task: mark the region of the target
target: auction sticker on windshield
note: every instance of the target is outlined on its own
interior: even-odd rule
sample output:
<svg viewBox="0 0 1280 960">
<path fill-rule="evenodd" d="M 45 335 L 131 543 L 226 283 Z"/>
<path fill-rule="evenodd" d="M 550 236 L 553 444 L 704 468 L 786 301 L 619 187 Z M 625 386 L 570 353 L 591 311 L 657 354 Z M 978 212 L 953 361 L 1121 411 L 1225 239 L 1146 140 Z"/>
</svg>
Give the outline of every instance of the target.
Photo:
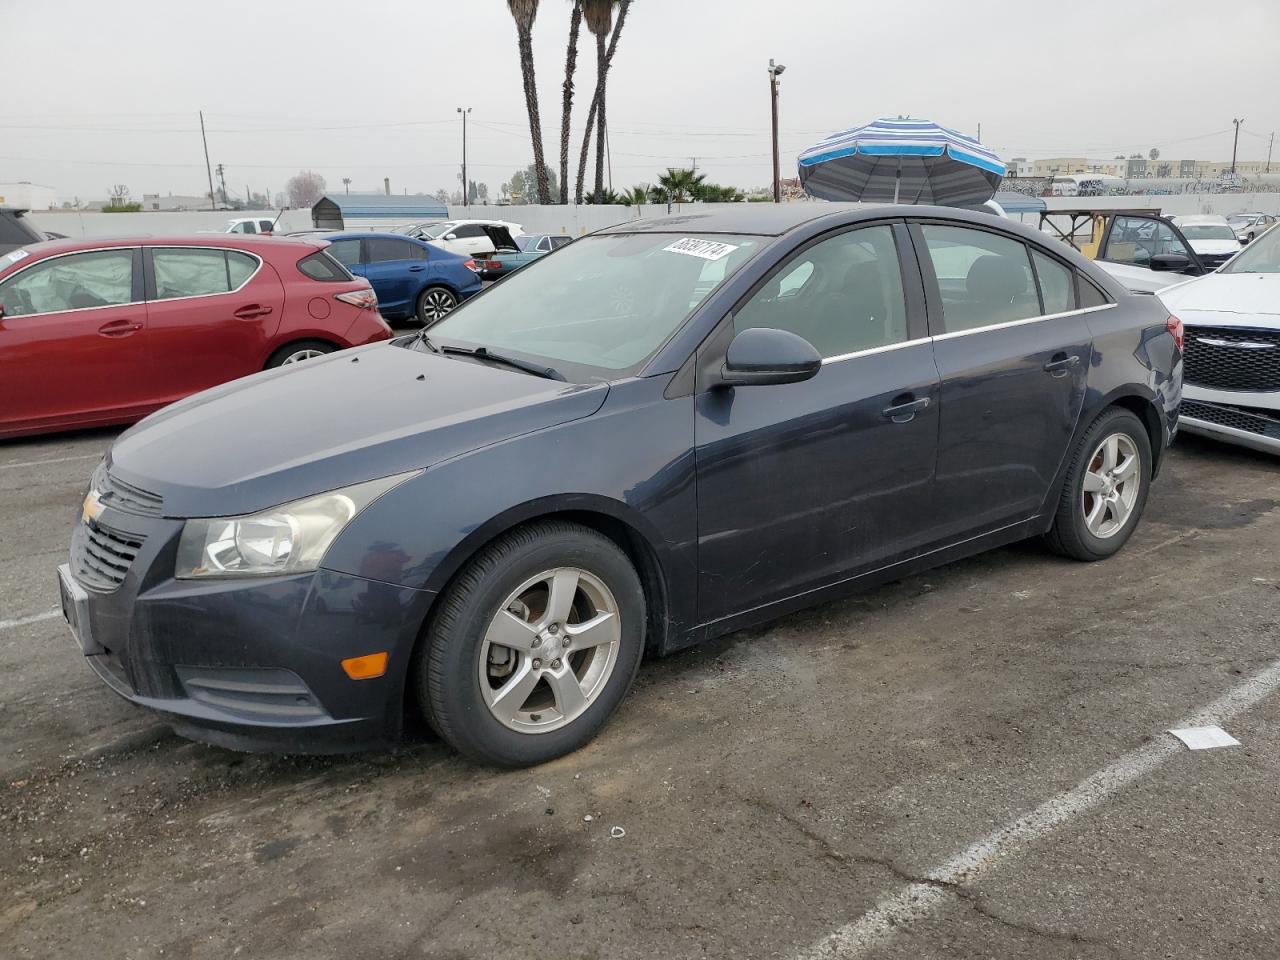
<svg viewBox="0 0 1280 960">
<path fill-rule="evenodd" d="M 7 258 L 10 263 L 15 263 L 30 255 L 26 250 L 19 249 L 7 254 Z"/>
<path fill-rule="evenodd" d="M 693 238 L 683 238 L 663 248 L 664 251 L 692 256 L 711 261 L 719 260 L 738 249 L 738 245 Z"/>
</svg>

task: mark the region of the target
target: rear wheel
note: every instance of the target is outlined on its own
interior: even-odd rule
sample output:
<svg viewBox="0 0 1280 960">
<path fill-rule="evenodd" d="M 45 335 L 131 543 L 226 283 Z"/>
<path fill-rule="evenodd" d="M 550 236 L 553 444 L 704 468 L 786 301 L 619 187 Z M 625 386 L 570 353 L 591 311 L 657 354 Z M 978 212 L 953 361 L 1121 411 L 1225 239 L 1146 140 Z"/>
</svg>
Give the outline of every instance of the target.
<svg viewBox="0 0 1280 960">
<path fill-rule="evenodd" d="M 1144 509 L 1148 493 L 1152 462 L 1150 442 L 1145 427 L 1136 415 L 1124 408 L 1111 408 L 1099 417 L 1080 440 L 1067 474 L 1053 526 L 1045 538 L 1049 546 L 1059 553 L 1083 561 L 1103 560 L 1117 553 L 1133 533 Z"/>
<path fill-rule="evenodd" d="M 306 360 L 315 358 L 335 351 L 337 347 L 330 343 L 318 340 L 303 340 L 288 344 L 273 353 L 265 367 L 271 368 L 298 363 Z"/>
<path fill-rule="evenodd" d="M 454 309 L 458 304 L 457 296 L 451 291 L 443 287 L 428 287 L 418 298 L 416 311 L 417 319 L 424 324 L 432 323 L 442 318 Z"/>
<path fill-rule="evenodd" d="M 625 554 L 607 538 L 581 525 L 552 520 L 520 528 L 490 545 L 471 561 L 444 596 L 414 670 L 418 699 L 432 727 L 453 747 L 476 761 L 515 768 L 541 763 L 579 749 L 597 733 L 624 698 L 638 669 L 644 644 L 645 602 L 638 576 Z"/>
</svg>

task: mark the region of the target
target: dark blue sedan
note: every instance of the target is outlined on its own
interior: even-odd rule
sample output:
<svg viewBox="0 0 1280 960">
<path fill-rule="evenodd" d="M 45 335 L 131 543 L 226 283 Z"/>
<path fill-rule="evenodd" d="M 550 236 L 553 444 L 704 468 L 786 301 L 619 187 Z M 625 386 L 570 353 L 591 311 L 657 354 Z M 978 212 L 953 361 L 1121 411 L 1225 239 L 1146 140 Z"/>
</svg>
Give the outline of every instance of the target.
<svg viewBox="0 0 1280 960">
<path fill-rule="evenodd" d="M 463 301 L 481 290 L 482 283 L 473 260 L 434 247 L 420 240 L 391 233 L 353 232 L 322 235 L 331 245 L 327 250 L 354 274 L 368 279 L 378 298 L 380 312 L 388 319 L 416 319 L 424 324 L 439 320 Z"/>
<path fill-rule="evenodd" d="M 395 741 L 415 713 L 462 753 L 491 765 L 528 765 L 560 756 L 590 740 L 623 700 L 645 653 L 660 654 L 968 555 L 1034 536 L 1078 561 L 1114 556 L 1134 532 L 1174 432 L 1181 388 L 1183 326 L 1153 297 L 1135 296 L 1073 250 L 1031 229 L 981 213 L 929 207 L 836 208 L 795 203 L 629 222 L 582 239 L 526 267 L 416 335 L 257 374 L 176 403 L 122 434 L 95 473 L 59 577 L 64 611 L 91 667 L 124 698 L 161 714 L 183 735 L 247 749 L 336 750 Z M 1115 574 L 1143 578 L 1143 564 L 1115 567 Z"/>
</svg>

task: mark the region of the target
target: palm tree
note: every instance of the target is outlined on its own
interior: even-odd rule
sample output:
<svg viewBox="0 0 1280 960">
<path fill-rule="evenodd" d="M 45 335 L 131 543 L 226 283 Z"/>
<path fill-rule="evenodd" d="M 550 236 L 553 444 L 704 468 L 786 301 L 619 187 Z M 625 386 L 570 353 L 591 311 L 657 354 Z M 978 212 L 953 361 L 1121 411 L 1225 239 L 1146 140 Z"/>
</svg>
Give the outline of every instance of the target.
<svg viewBox="0 0 1280 960">
<path fill-rule="evenodd" d="M 598 191 L 593 191 L 584 197 L 584 202 L 588 204 L 597 204 L 601 205 L 614 204 L 618 204 L 623 201 L 618 194 L 611 190 L 605 188 Z"/>
<path fill-rule="evenodd" d="M 563 88 L 563 100 L 560 153 L 559 183 L 559 203 L 568 204 L 569 176 L 568 164 L 571 118 L 574 87 L 573 77 L 576 69 L 577 49 L 578 40 L 583 13 L 581 0 L 573 0 Z"/>
<path fill-rule="evenodd" d="M 688 202 L 696 197 L 705 180 L 705 175 L 689 169 L 668 168 L 667 172 L 658 177 L 658 184 L 656 189 L 660 190 L 664 199 L 656 202 L 677 203 Z"/>
<path fill-rule="evenodd" d="M 550 194 L 544 156 L 533 57 L 531 34 L 538 7 L 538 0 L 508 0 L 508 7 L 516 24 L 524 90 L 534 156 L 534 164 L 537 172 L 536 183 L 539 203 L 545 204 L 550 202 Z"/>
<path fill-rule="evenodd" d="M 628 207 L 635 205 L 642 205 L 649 202 L 649 186 L 645 184 L 632 187 L 629 191 L 623 193 L 619 198 L 619 202 Z"/>
<path fill-rule="evenodd" d="M 589 29 L 597 38 L 597 81 L 594 96 L 588 113 L 579 162 L 579 168 L 575 193 L 575 202 L 582 203 L 585 173 L 593 127 L 599 114 L 597 143 L 596 189 L 603 188 L 603 162 L 605 129 L 604 112 L 605 82 L 618 42 L 632 0 L 582 0 L 584 13 Z M 612 10 L 615 3 L 618 7 L 617 21 L 613 24 Z M 607 49 L 603 46 L 606 35 L 608 39 Z M 612 35 L 609 37 L 609 26 L 612 22 Z"/>
</svg>

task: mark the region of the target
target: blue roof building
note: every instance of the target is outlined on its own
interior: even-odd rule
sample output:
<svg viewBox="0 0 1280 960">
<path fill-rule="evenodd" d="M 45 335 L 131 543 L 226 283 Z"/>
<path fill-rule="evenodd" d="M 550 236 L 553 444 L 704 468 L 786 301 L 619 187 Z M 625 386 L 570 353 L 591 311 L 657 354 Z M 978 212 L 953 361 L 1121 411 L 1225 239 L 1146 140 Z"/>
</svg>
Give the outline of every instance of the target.
<svg viewBox="0 0 1280 960">
<path fill-rule="evenodd" d="M 326 194 L 312 206 L 313 225 L 319 229 L 347 229 L 346 221 L 398 219 L 445 220 L 449 216 L 447 206 L 430 196 L 403 196 L 379 194 L 346 194 L 338 195 Z"/>
</svg>

